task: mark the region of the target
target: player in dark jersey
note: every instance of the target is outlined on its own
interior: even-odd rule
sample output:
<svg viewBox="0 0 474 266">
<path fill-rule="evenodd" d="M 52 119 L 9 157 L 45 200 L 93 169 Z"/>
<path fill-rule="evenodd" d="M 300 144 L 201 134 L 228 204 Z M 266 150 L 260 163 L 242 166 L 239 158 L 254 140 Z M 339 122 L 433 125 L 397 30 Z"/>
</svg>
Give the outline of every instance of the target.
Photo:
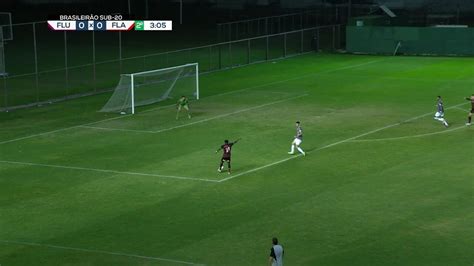
<svg viewBox="0 0 474 266">
<path fill-rule="evenodd" d="M 468 122 L 465 124 L 468 126 L 472 125 L 471 124 L 472 116 L 474 113 L 474 95 L 473 93 L 470 97 L 466 97 L 466 101 L 467 100 L 471 102 L 471 109 L 468 116 Z"/>
<path fill-rule="evenodd" d="M 447 122 L 444 117 L 444 106 L 443 102 L 441 98 L 441 96 L 437 96 L 437 111 L 434 116 L 434 119 L 439 121 L 442 122 L 445 127 L 447 127 L 449 126 Z"/>
<path fill-rule="evenodd" d="M 229 142 L 228 140 L 225 140 L 223 145 L 216 151 L 216 153 L 220 151 L 221 150 L 223 150 L 223 154 L 221 160 L 220 165 L 218 169 L 218 172 L 221 172 L 223 169 L 223 165 L 226 160 L 228 164 L 228 174 L 231 174 L 231 154 L 232 146 L 237 143 L 240 139 L 237 139 L 237 140 L 233 142 Z"/>
</svg>

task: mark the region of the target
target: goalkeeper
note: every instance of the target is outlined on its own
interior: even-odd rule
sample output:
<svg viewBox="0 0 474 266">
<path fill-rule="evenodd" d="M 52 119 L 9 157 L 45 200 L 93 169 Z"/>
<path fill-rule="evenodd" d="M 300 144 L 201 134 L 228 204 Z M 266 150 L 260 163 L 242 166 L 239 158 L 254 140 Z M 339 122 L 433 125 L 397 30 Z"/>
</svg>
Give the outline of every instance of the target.
<svg viewBox="0 0 474 266">
<path fill-rule="evenodd" d="M 187 111 L 188 117 L 190 120 L 191 116 L 189 109 L 189 101 L 187 97 L 185 96 L 181 96 L 177 103 L 177 109 L 176 120 L 180 119 L 179 118 L 179 114 L 183 108 L 184 109 Z"/>
</svg>

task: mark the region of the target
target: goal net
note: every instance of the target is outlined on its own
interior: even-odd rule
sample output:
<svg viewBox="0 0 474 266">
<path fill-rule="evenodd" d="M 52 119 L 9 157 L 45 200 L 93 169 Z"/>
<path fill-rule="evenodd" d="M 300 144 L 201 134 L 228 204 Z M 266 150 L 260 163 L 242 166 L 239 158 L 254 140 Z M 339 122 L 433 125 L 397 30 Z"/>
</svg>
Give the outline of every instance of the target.
<svg viewBox="0 0 474 266">
<path fill-rule="evenodd" d="M 183 65 L 161 69 L 129 74 L 122 74 L 120 80 L 108 102 L 102 108 L 99 112 L 117 112 L 121 113 L 134 114 L 137 107 L 151 104 L 171 99 L 177 100 L 181 96 L 185 96 L 191 98 L 199 99 L 199 71 L 197 63 Z"/>
</svg>

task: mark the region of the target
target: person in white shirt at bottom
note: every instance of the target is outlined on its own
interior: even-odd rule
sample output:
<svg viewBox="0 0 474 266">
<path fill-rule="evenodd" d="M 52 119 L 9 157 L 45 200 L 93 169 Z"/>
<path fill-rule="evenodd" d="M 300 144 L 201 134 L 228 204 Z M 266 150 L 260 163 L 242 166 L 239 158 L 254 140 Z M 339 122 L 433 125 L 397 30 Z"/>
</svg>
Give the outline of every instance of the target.
<svg viewBox="0 0 474 266">
<path fill-rule="evenodd" d="M 278 240 L 275 236 L 272 240 L 273 245 L 271 249 L 269 260 L 269 265 L 272 266 L 283 266 L 283 259 L 284 251 L 282 246 L 278 244 Z"/>
</svg>

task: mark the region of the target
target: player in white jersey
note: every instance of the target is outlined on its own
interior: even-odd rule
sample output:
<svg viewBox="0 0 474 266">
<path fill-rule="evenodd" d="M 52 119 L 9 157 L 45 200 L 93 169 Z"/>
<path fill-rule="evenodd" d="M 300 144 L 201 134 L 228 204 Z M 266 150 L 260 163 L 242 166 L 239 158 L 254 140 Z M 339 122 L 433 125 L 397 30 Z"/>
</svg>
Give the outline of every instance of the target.
<svg viewBox="0 0 474 266">
<path fill-rule="evenodd" d="M 470 101 L 471 105 L 471 109 L 468 116 L 468 120 L 466 124 L 468 126 L 472 125 L 471 124 L 472 118 L 473 113 L 474 115 L 474 94 L 473 94 L 469 97 L 464 98 L 469 101 Z"/>
<path fill-rule="evenodd" d="M 444 107 L 443 102 L 440 95 L 439 97 L 438 95 L 437 100 L 437 111 L 434 116 L 434 119 L 439 121 L 442 122 L 445 127 L 447 127 L 449 126 L 447 122 L 444 117 Z"/>
<path fill-rule="evenodd" d="M 301 126 L 299 121 L 297 121 L 296 124 L 296 134 L 293 141 L 291 145 L 290 152 L 287 153 L 290 154 L 294 154 L 294 150 L 295 148 L 304 156 L 307 154 L 301 149 L 300 144 L 302 143 L 303 137 L 303 130 Z"/>
<path fill-rule="evenodd" d="M 269 260 L 269 266 L 283 266 L 283 259 L 284 251 L 282 246 L 278 244 L 278 240 L 275 236 L 272 240 L 272 243 L 273 245 L 271 249 Z"/>
</svg>

